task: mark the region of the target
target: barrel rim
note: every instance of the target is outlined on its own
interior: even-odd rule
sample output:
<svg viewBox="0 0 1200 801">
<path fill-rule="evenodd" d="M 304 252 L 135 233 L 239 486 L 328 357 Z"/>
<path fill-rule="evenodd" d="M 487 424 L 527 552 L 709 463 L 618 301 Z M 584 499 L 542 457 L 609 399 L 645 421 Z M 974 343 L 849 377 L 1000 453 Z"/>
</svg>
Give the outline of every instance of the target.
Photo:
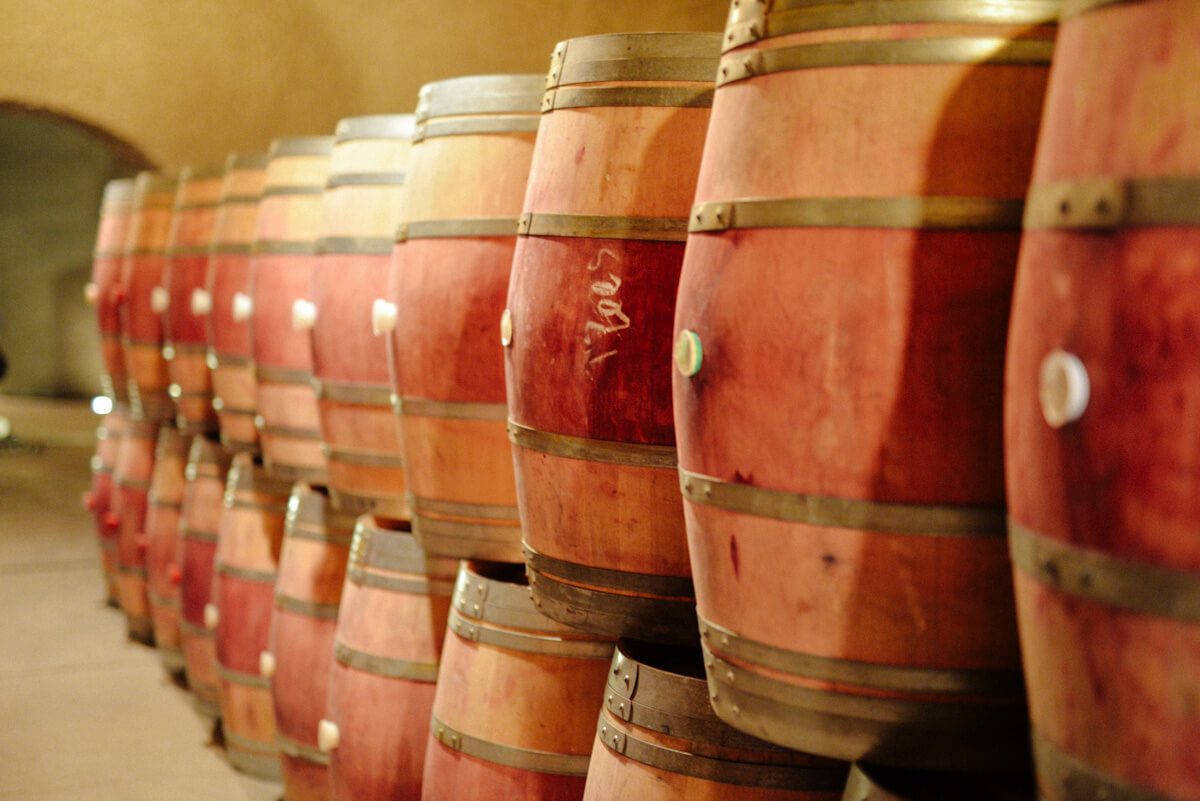
<svg viewBox="0 0 1200 801">
<path fill-rule="evenodd" d="M 544 89 L 583 83 L 607 82 L 688 81 L 713 84 L 720 55 L 722 36 L 720 32 L 643 32 L 595 34 L 562 40 L 555 45 Z"/>
<path fill-rule="evenodd" d="M 412 113 L 386 114 L 367 115 L 344 118 L 337 123 L 335 130 L 335 144 L 362 139 L 390 139 L 411 140 L 416 127 L 416 115 Z"/>
<path fill-rule="evenodd" d="M 275 138 L 270 144 L 268 152 L 269 159 L 292 156 L 326 156 L 330 154 L 335 143 L 335 136 L 326 136 L 312 135 L 308 136 L 294 136 Z"/>
<path fill-rule="evenodd" d="M 539 113 L 544 86 L 545 75 L 537 73 L 504 73 L 460 76 L 427 83 L 421 87 L 415 115 L 418 123 L 439 117 L 491 113 Z"/>
<path fill-rule="evenodd" d="M 226 173 L 238 170 L 265 170 L 270 160 L 270 152 L 262 151 L 230 152 L 226 158 L 225 167 Z"/>
</svg>

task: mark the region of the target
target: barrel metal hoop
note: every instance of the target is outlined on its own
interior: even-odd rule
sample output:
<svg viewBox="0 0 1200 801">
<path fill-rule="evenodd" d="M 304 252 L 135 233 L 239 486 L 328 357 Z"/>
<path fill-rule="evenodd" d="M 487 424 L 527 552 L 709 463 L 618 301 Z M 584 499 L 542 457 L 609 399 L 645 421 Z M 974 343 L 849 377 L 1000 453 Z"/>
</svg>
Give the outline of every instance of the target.
<svg viewBox="0 0 1200 801">
<path fill-rule="evenodd" d="M 578 87 L 574 86 L 551 88 L 542 96 L 541 111 L 545 113 L 566 109 L 596 107 L 661 107 L 684 108 L 711 108 L 714 95 L 712 77 L 716 69 L 715 58 L 712 67 L 703 79 L 704 84 L 692 87 L 617 86 L 613 87 Z"/>
<path fill-rule="evenodd" d="M 586 776 L 591 754 L 576 755 L 548 752 L 505 745 L 477 738 L 448 727 L 434 715 L 431 719 L 431 733 L 438 742 L 454 751 L 494 764 L 540 773 L 582 777 Z"/>
<path fill-rule="evenodd" d="M 162 595 L 152 590 L 148 589 L 147 594 L 151 606 L 161 608 L 173 610 L 177 611 L 181 609 L 181 603 L 179 598 L 170 598 Z M 165 647 L 160 644 L 160 648 Z"/>
<path fill-rule="evenodd" d="M 1137 613 L 1200 624 L 1200 574 L 1139 562 L 1047 537 L 1011 519 L 1009 525 L 1010 554 L 1014 565 L 1025 574 L 1056 591 Z"/>
<path fill-rule="evenodd" d="M 339 603 L 320 603 L 293 597 L 277 591 L 275 597 L 275 609 L 288 612 L 301 616 L 314 619 L 332 621 L 337 619 L 339 608 Z"/>
<path fill-rule="evenodd" d="M 543 431 L 522 425 L 509 418 L 507 425 L 510 442 L 518 447 L 559 457 L 634 467 L 672 469 L 677 468 L 677 456 L 675 445 L 654 445 L 593 439 Z"/>
<path fill-rule="evenodd" d="M 897 0 L 887 3 L 864 3 L 844 0 L 814 4 L 809 0 L 774 0 L 768 4 L 764 2 L 739 3 L 726 30 L 722 48 L 726 51 L 754 42 L 796 33 L 829 29 L 917 23 L 961 23 L 1011 25 L 1053 24 L 1058 18 L 1059 0 L 915 0 Z"/>
<path fill-rule="evenodd" d="M 817 526 L 855 529 L 889 534 L 1001 538 L 1005 536 L 1005 516 L 1003 507 L 895 503 L 782 491 L 722 480 L 679 468 L 682 497 L 690 502 L 753 516 Z"/>
<path fill-rule="evenodd" d="M 286 504 L 266 504 L 254 501 L 234 497 L 232 498 L 226 497 L 225 502 L 226 508 L 234 508 L 245 509 L 268 515 L 286 516 L 287 508 Z"/>
<path fill-rule="evenodd" d="M 614 646 L 612 641 L 565 639 L 559 636 L 497 628 L 466 618 L 455 608 L 451 608 L 447 629 L 464 640 L 511 650 L 570 659 L 594 659 L 608 661 L 611 657 Z"/>
<path fill-rule="evenodd" d="M 182 633 L 186 636 L 211 640 L 215 637 L 212 632 L 202 625 L 197 625 L 186 619 L 186 617 L 182 617 L 179 622 Z"/>
<path fill-rule="evenodd" d="M 453 580 L 424 577 L 407 578 L 383 575 L 367 572 L 362 566 L 353 566 L 347 570 L 347 579 L 356 585 L 385 590 L 390 592 L 413 595 L 437 597 L 451 597 L 454 586 Z"/>
<path fill-rule="evenodd" d="M 340 255 L 389 255 L 394 247 L 394 237 L 386 237 L 329 236 L 320 238 L 316 241 L 317 254 Z"/>
<path fill-rule="evenodd" d="M 407 177 L 405 171 L 395 171 L 393 172 L 371 172 L 353 173 L 331 174 L 326 184 L 326 189 L 334 189 L 345 186 L 404 186 Z"/>
<path fill-rule="evenodd" d="M 497 561 L 516 561 L 509 554 L 518 548 L 520 536 L 519 524 L 500 521 L 492 522 L 466 522 L 427 517 L 414 513 L 411 521 L 413 534 L 419 544 L 427 551 L 438 555 L 464 559 L 473 558 Z"/>
<path fill-rule="evenodd" d="M 448 119 L 436 119 L 419 125 L 413 139 L 414 144 L 427 139 L 447 136 L 520 133 L 537 133 L 540 121 L 539 117 L 531 114 L 501 115 L 474 118 Z"/>
<path fill-rule="evenodd" d="M 609 750 L 639 763 L 671 773 L 732 785 L 826 793 L 839 792 L 845 785 L 847 768 L 824 768 L 740 762 L 712 758 L 673 749 L 637 737 L 634 732 L 622 729 L 610 723 L 601 714 L 597 730 L 599 740 Z"/>
<path fill-rule="evenodd" d="M 347 526 L 340 520 L 330 517 L 323 526 L 307 524 L 301 521 L 289 521 L 286 527 L 286 538 L 299 539 L 318 542 L 339 547 L 350 547 L 353 535 L 352 533 L 353 521 Z"/>
<path fill-rule="evenodd" d="M 113 250 L 93 250 L 93 259 L 97 260 L 116 259 L 121 258 L 125 255 L 122 249 L 117 249 Z"/>
<path fill-rule="evenodd" d="M 756 199 L 704 202 L 693 206 L 688 229 L 693 233 L 718 233 L 733 229 L 791 228 L 881 228 L 955 230 L 959 229 L 1020 231 L 1023 205 L 1023 200 L 960 196 L 908 197 L 827 197 Z"/>
<path fill-rule="evenodd" d="M 394 406 L 396 413 L 403 416 L 440 418 L 447 419 L 501 421 L 506 420 L 508 411 L 507 403 L 482 403 L 443 401 L 409 397 L 395 398 Z"/>
<path fill-rule="evenodd" d="M 535 112 L 537 102 L 545 77 L 537 74 L 508 74 L 472 76 L 442 80 L 427 84 L 421 88 L 415 113 L 418 124 L 434 118 L 453 116 L 470 116 L 490 114 L 513 114 Z"/>
<path fill-rule="evenodd" d="M 336 382 L 313 376 L 312 382 L 318 399 L 357 405 L 392 408 L 392 394 L 389 386 L 356 382 Z"/>
<path fill-rule="evenodd" d="M 122 257 L 165 257 L 164 247 L 154 248 L 136 247 L 132 248 L 124 249 L 121 254 Z"/>
<path fill-rule="evenodd" d="M 216 543 L 219 535 L 215 532 L 205 531 L 185 526 L 181 526 L 180 533 L 183 539 L 194 542 L 207 543 Z"/>
<path fill-rule="evenodd" d="M 344 449 L 331 447 L 327 444 L 322 444 L 322 452 L 329 461 L 338 463 L 387 468 L 404 468 L 403 458 L 398 454 L 394 454 Z"/>
<path fill-rule="evenodd" d="M 275 737 L 280 752 L 283 756 L 308 762 L 326 767 L 329 763 L 329 755 L 323 752 L 317 747 L 303 743 L 288 737 L 277 731 Z"/>
<path fill-rule="evenodd" d="M 603 636 L 625 637 L 694 647 L 698 641 L 695 599 L 685 599 L 623 594 L 607 588 L 582 587 L 539 572 L 528 566 L 527 573 L 535 606 L 547 617 L 578 629 Z"/>
<path fill-rule="evenodd" d="M 1106 801 L 1179 801 L 1178 797 L 1170 796 L 1120 780 L 1104 773 L 1074 756 L 1067 753 L 1038 733 L 1035 728 L 1032 738 L 1038 783 L 1047 798 L 1082 799 L 1102 799 Z"/>
<path fill-rule="evenodd" d="M 252 255 L 295 255 L 299 256 L 310 255 L 315 255 L 317 251 L 315 240 L 256 240 L 252 246 Z"/>
<path fill-rule="evenodd" d="M 257 430 L 265 437 L 272 437 L 318 441 L 322 438 L 320 432 L 316 430 L 274 425 L 264 423 L 257 426 Z M 301 468 L 297 467 L 294 472 L 298 480 L 311 473 L 314 479 L 321 473 L 318 468 Z M 273 472 L 277 472 L 288 467 L 285 465 L 273 467 Z M 316 483 L 324 483 L 322 480 Z"/>
<path fill-rule="evenodd" d="M 1194 226 L 1200 223 L 1200 176 L 1166 176 L 1145 178 L 1096 177 L 1039 184 L 1031 186 L 1026 204 L 1024 223 L 1026 229 L 1114 229 L 1155 226 Z"/>
<path fill-rule="evenodd" d="M 224 732 L 227 756 L 232 766 L 238 771 L 254 777 L 277 783 L 282 782 L 282 768 L 275 743 L 268 744 L 235 735 L 231 732 Z M 219 707 L 217 711 L 219 717 Z"/>
<path fill-rule="evenodd" d="M 214 569 L 217 574 L 254 583 L 268 584 L 274 586 L 277 576 L 276 571 L 248 568 L 219 562 L 215 565 Z"/>
<path fill-rule="evenodd" d="M 944 38 L 832 42 L 754 51 L 746 54 L 730 53 L 722 58 L 717 76 L 717 87 L 763 75 L 800 70 L 857 66 L 926 65 L 1026 65 L 1044 67 L 1049 64 L 1055 42 L 1051 39 L 1014 39 L 1003 37 L 948 37 Z"/>
<path fill-rule="evenodd" d="M 1142 0 L 1063 0 L 1060 19 L 1062 21 L 1090 12 L 1111 6 L 1131 4 Z"/>
<path fill-rule="evenodd" d="M 450 238 L 513 237 L 517 236 L 518 219 L 510 217 L 477 217 L 439 220 L 415 221 L 402 224 L 397 230 L 396 241 L 401 242 L 410 240 L 434 238 Z"/>
<path fill-rule="evenodd" d="M 211 253 L 211 245 L 202 245 L 200 246 L 190 246 L 168 247 L 165 252 L 166 257 L 171 258 L 177 258 L 200 257 L 207 258 Z"/>
<path fill-rule="evenodd" d="M 143 492 L 149 492 L 151 485 L 151 480 L 134 478 L 118 474 L 115 482 L 118 487 Z"/>
<path fill-rule="evenodd" d="M 216 667 L 219 678 L 224 681 L 243 686 L 266 690 L 270 690 L 270 682 L 269 678 L 256 674 L 252 674 L 232 669 L 218 662 Z"/>
<path fill-rule="evenodd" d="M 695 591 L 691 577 L 640 573 L 597 567 L 558 559 L 539 553 L 526 542 L 523 546 L 524 556 L 528 568 L 541 574 L 548 575 L 571 582 L 609 588 L 628 593 L 642 593 L 686 600 L 694 603 Z"/>
<path fill-rule="evenodd" d="M 448 501 L 422 497 L 409 493 L 407 497 L 410 508 L 416 513 L 428 513 L 438 515 L 456 515 L 466 518 L 514 522 L 520 522 L 519 511 L 515 505 L 480 504 Z"/>
<path fill-rule="evenodd" d="M 671 242 L 686 242 L 689 220 L 682 218 L 613 216 L 600 215 L 524 213 L 518 221 L 518 235 L 523 236 L 569 237 Z"/>
<path fill-rule="evenodd" d="M 142 567 L 119 564 L 116 567 L 116 572 L 122 575 L 136 578 L 145 579 L 149 576 L 146 568 Z"/>
<path fill-rule="evenodd" d="M 238 204 L 256 204 L 260 202 L 261 198 L 261 194 L 229 194 L 220 196 L 219 205 Z"/>
<path fill-rule="evenodd" d="M 253 360 L 249 357 L 240 355 L 228 354 L 222 354 L 211 348 L 207 351 L 206 357 L 212 360 L 217 367 L 253 367 Z"/>
<path fill-rule="evenodd" d="M 339 641 L 335 645 L 334 655 L 337 661 L 346 667 L 387 678 L 398 679 L 427 683 L 436 683 L 439 666 L 437 662 L 419 662 L 382 656 L 355 649 Z"/>
<path fill-rule="evenodd" d="M 277 186 L 269 186 L 264 188 L 261 195 L 263 199 L 282 196 L 318 196 L 322 194 L 324 190 L 324 185 L 281 185 Z"/>
<path fill-rule="evenodd" d="M 311 372 L 307 370 L 275 367 L 255 364 L 255 377 L 259 382 L 302 385 L 307 387 L 311 386 Z"/>
<path fill-rule="evenodd" d="M 552 53 L 550 69 L 545 84 L 547 89 L 570 84 L 616 82 L 684 81 L 711 82 L 719 57 L 720 33 L 639 33 L 594 35 L 566 40 L 558 43 Z"/>
<path fill-rule="evenodd" d="M 1023 679 L 1020 669 L 950 669 L 895 666 L 801 653 L 766 644 L 740 636 L 700 617 L 701 642 L 706 651 L 722 659 L 731 658 L 740 663 L 760 665 L 774 671 L 804 679 L 821 681 L 885 691 L 917 693 L 924 695 L 1001 695 L 1019 698 L 1023 693 Z M 866 702 L 882 700 L 863 697 Z"/>
<path fill-rule="evenodd" d="M 178 511 L 182 510 L 182 502 L 162 499 L 151 496 L 148 501 L 148 504 L 153 507 L 160 508 L 170 509 Z"/>
<path fill-rule="evenodd" d="M 215 243 L 211 249 L 211 254 L 215 256 L 230 255 L 249 255 L 253 253 L 253 243 L 233 243 L 226 242 L 222 243 Z"/>
</svg>

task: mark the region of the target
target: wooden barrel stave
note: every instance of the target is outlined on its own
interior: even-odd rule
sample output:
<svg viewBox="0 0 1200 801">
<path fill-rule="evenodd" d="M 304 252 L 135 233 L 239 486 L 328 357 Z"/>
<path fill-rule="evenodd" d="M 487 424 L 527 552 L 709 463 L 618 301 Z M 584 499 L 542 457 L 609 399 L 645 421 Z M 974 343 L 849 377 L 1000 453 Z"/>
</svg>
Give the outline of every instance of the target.
<svg viewBox="0 0 1200 801">
<path fill-rule="evenodd" d="M 134 179 L 115 179 L 106 184 L 102 201 L 90 283 L 86 289 L 87 299 L 95 306 L 100 337 L 101 357 L 103 367 L 102 384 L 105 392 L 117 403 L 128 403 L 128 386 L 121 341 L 120 305 L 124 297 L 121 276 L 124 246 L 132 213 Z"/>
<path fill-rule="evenodd" d="M 117 583 L 120 606 L 126 615 L 129 637 L 148 644 L 153 643 L 153 623 L 150 615 L 146 577 L 145 524 L 148 504 L 148 495 L 154 462 L 155 442 L 159 426 L 158 421 L 130 420 L 118 446 L 114 471 L 114 492 L 113 509 L 118 521 L 117 546 Z"/>
<path fill-rule="evenodd" d="M 185 666 L 181 643 L 180 618 L 180 567 L 177 561 L 182 504 L 189 443 L 182 433 L 169 425 L 159 428 L 149 492 L 145 527 L 146 547 L 147 591 L 156 647 L 165 670 L 173 674 L 183 674 Z"/>
</svg>

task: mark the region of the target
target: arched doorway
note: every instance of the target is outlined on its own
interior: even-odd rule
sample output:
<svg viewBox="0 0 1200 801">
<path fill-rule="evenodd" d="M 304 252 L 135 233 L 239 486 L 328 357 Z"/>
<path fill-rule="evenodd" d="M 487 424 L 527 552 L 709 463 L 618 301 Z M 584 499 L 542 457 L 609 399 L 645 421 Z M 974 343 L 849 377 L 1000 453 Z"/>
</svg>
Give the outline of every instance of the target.
<svg viewBox="0 0 1200 801">
<path fill-rule="evenodd" d="M 89 277 L 101 195 L 106 181 L 152 166 L 150 160 L 134 146 L 93 125 L 50 110 L 0 100 L 0 344 L 8 358 L 8 374 L 0 384 L 0 393 L 51 396 L 85 396 L 97 393 L 100 368 L 96 326 L 92 310 L 84 304 L 82 290 Z"/>
</svg>

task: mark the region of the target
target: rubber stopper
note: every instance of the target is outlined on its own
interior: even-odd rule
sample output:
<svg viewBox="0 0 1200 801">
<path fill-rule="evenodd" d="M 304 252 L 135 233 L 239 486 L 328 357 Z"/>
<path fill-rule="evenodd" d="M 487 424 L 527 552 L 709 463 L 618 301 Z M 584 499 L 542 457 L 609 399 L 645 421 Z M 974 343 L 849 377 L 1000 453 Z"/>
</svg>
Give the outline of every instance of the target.
<svg viewBox="0 0 1200 801">
<path fill-rule="evenodd" d="M 151 311 L 157 314 L 163 314 L 169 308 L 170 298 L 168 291 L 163 286 L 157 286 L 151 289 L 149 300 Z"/>
<path fill-rule="evenodd" d="M 207 603 L 204 608 L 203 618 L 205 627 L 211 631 L 215 631 L 218 627 L 220 616 L 218 607 L 212 603 Z"/>
<path fill-rule="evenodd" d="M 500 320 L 500 336 L 502 346 L 507 347 L 511 345 L 513 337 L 513 328 L 511 310 L 507 308 L 503 310 Z"/>
<path fill-rule="evenodd" d="M 260 652 L 259 663 L 259 667 L 260 673 L 263 677 L 270 678 L 274 675 L 276 666 L 275 658 L 271 652 L 265 650 Z"/>
<path fill-rule="evenodd" d="M 371 318 L 373 334 L 377 336 L 392 332 L 397 324 L 398 312 L 396 304 L 380 298 L 373 301 Z"/>
<path fill-rule="evenodd" d="M 94 306 L 98 302 L 99 296 L 99 288 L 95 282 L 89 282 L 85 284 L 84 291 L 84 297 L 86 304 Z"/>
<path fill-rule="evenodd" d="M 118 514 L 112 510 L 104 514 L 103 522 L 106 527 L 115 528 L 120 525 L 120 518 Z"/>
<path fill-rule="evenodd" d="M 308 300 L 304 299 L 298 299 L 294 301 L 292 308 L 292 328 L 297 331 L 308 330 L 314 327 L 317 317 L 317 308 L 315 304 Z"/>
<path fill-rule="evenodd" d="M 692 377 L 699 373 L 703 360 L 703 349 L 699 335 L 692 330 L 682 329 L 677 336 L 674 348 L 674 360 L 679 373 L 686 377 Z"/>
<path fill-rule="evenodd" d="M 253 313 L 253 301 L 250 296 L 242 292 L 238 292 L 234 294 L 231 303 L 231 313 L 232 319 L 236 322 L 244 322 L 249 320 Z"/>
<path fill-rule="evenodd" d="M 327 719 L 323 719 L 318 723 L 317 732 L 318 747 L 323 753 L 327 753 L 331 752 L 337 748 L 340 742 L 340 730 L 337 724 Z"/>
<path fill-rule="evenodd" d="M 182 571 L 178 565 L 171 565 L 168 569 L 168 579 L 171 585 L 178 586 L 182 583 Z"/>
<path fill-rule="evenodd" d="M 1084 363 L 1075 355 L 1060 349 L 1054 349 L 1043 359 L 1039 373 L 1039 400 L 1043 416 L 1047 424 L 1056 429 L 1080 419 L 1086 409 L 1090 398 L 1090 380 Z"/>
<path fill-rule="evenodd" d="M 212 298 L 210 293 L 204 289 L 200 288 L 193 289 L 191 297 L 191 311 L 194 316 L 198 317 L 207 316 L 212 311 Z"/>
</svg>

